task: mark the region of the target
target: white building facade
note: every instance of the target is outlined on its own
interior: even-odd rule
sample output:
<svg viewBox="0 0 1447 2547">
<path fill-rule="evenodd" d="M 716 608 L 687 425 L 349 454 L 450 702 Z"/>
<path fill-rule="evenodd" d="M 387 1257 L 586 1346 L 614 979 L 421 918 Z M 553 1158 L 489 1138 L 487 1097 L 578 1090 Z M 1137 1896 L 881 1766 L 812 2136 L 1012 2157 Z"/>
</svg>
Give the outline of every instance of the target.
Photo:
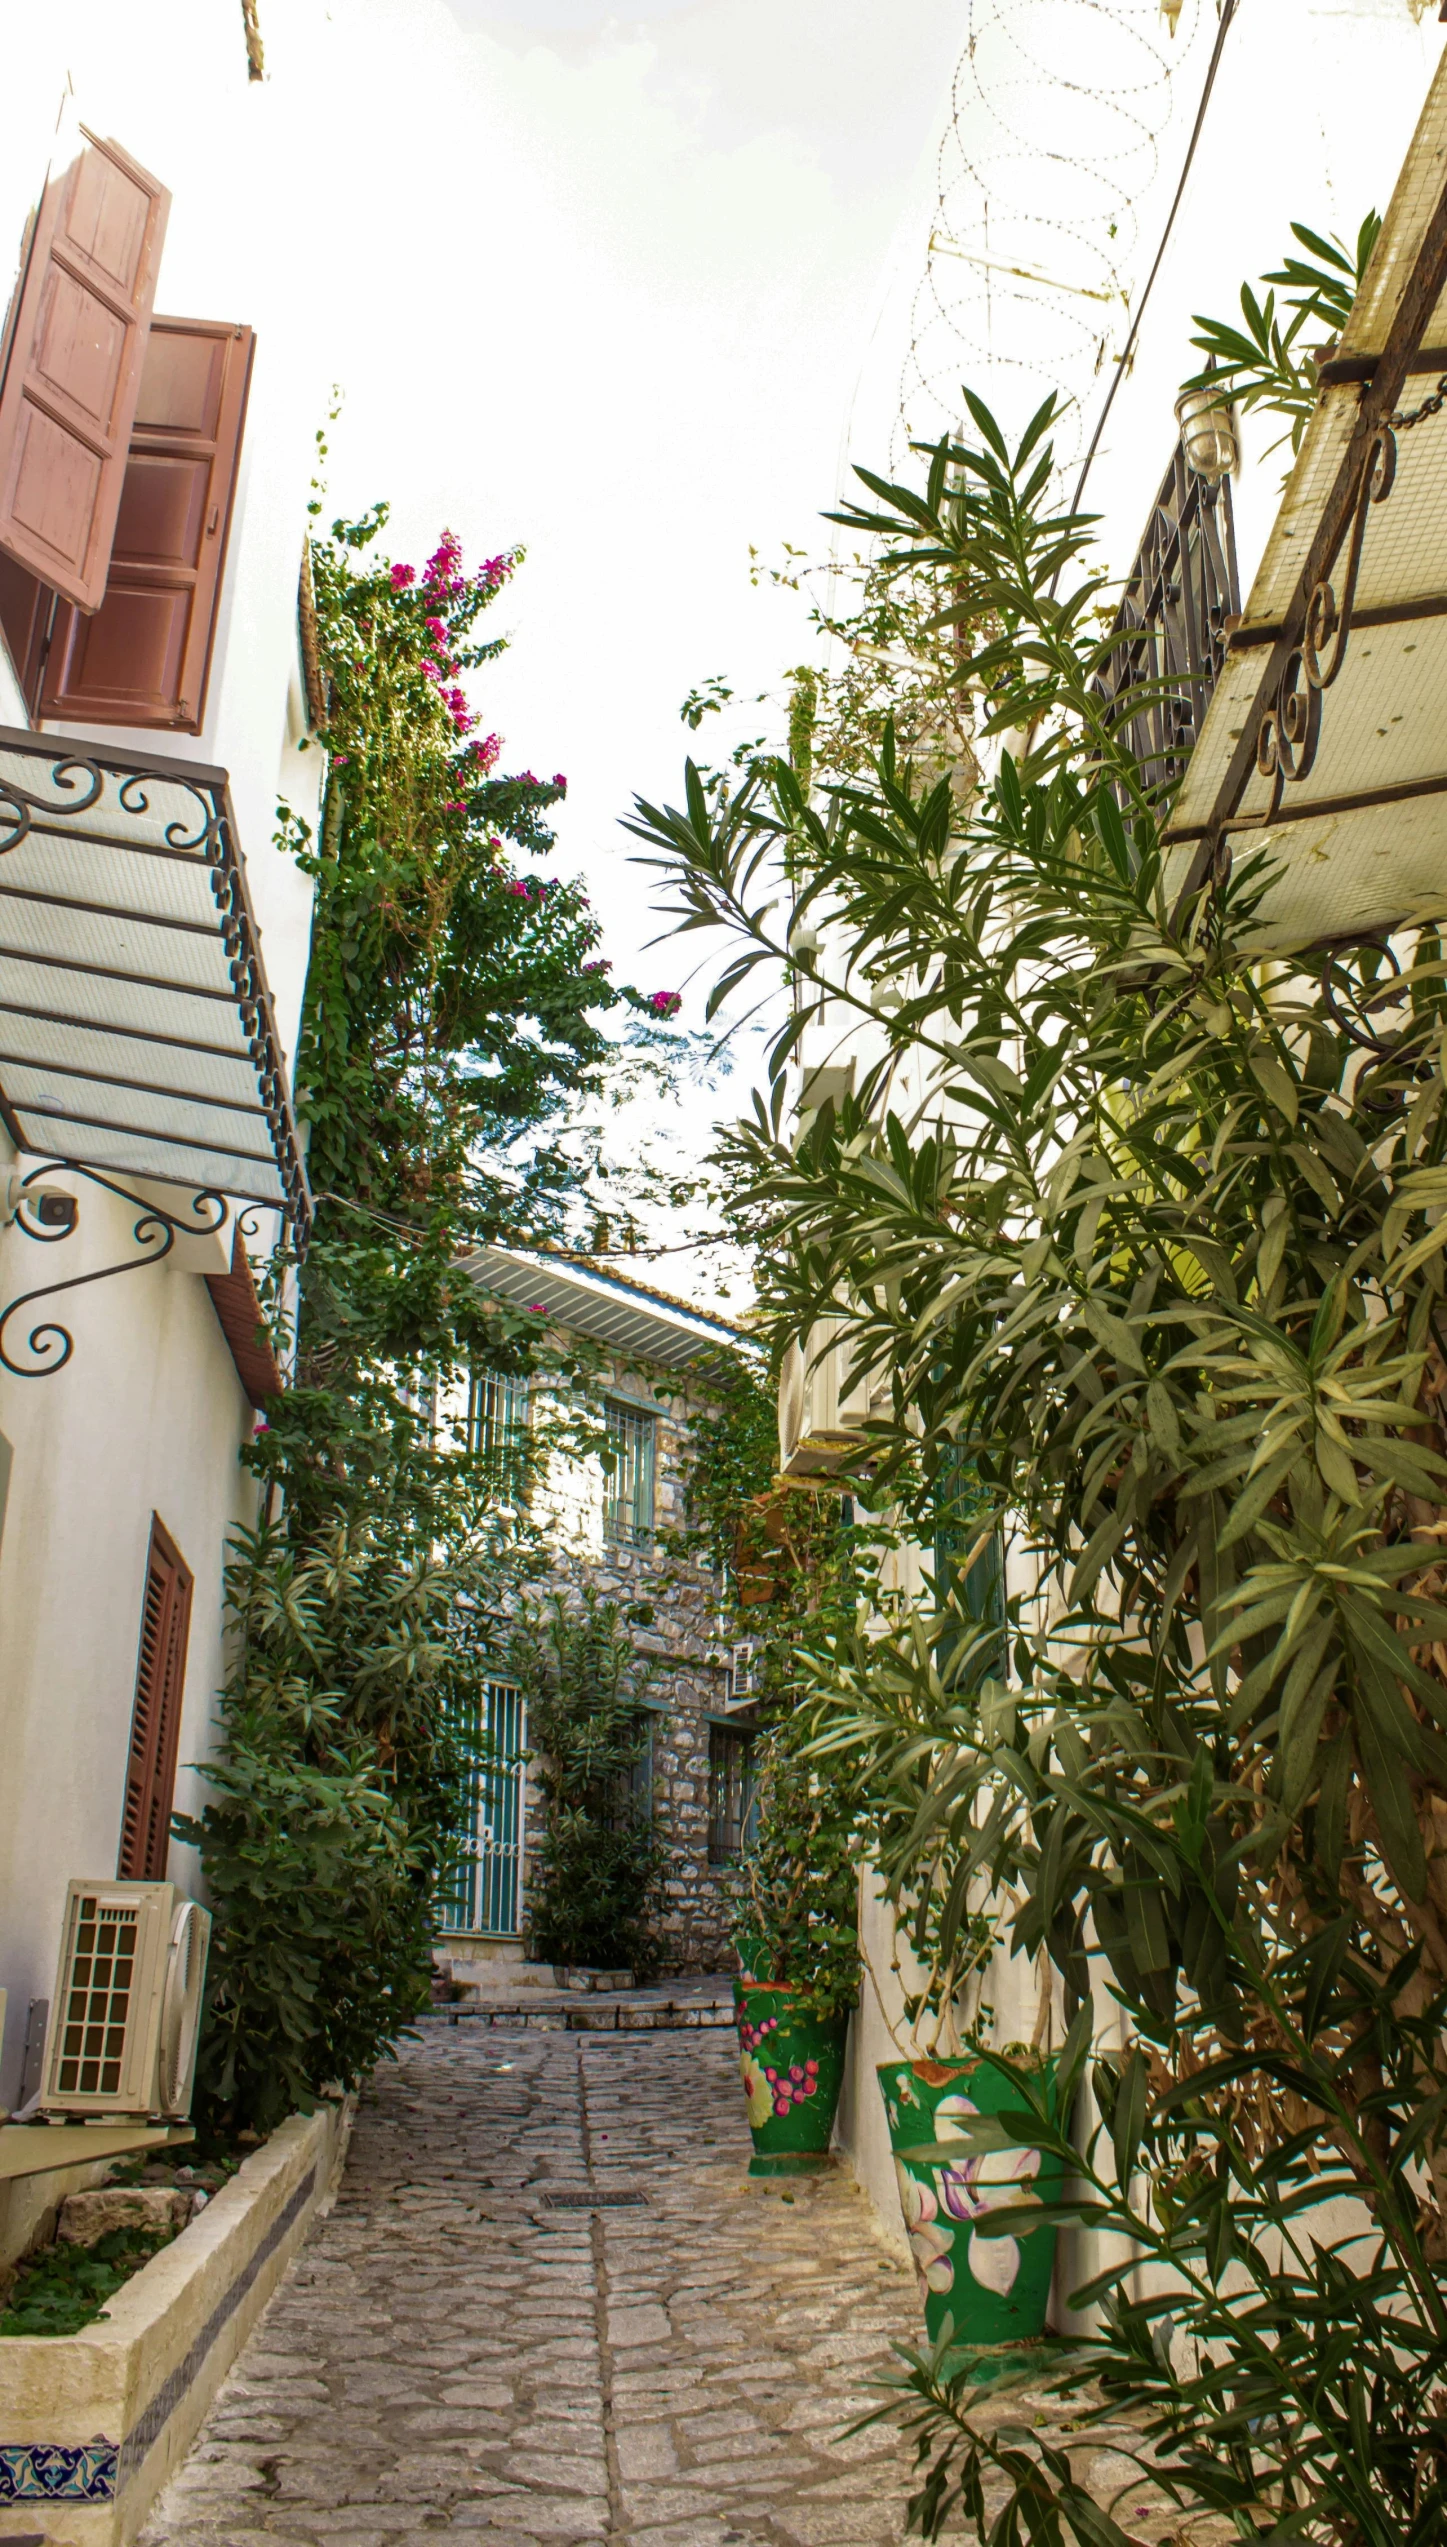
<svg viewBox="0 0 1447 2547">
<path fill-rule="evenodd" d="M 224 1664 L 223 1568 L 229 1533 L 255 1517 L 255 1490 L 239 1456 L 282 1372 L 256 1296 L 277 1246 L 304 1247 L 310 1202 L 291 1086 L 310 939 L 311 884 L 276 838 L 279 805 L 315 821 L 325 756 L 309 737 L 321 704 L 300 601 L 308 496 L 328 381 L 279 197 L 301 100 L 254 76 L 239 14 L 165 5 L 147 12 L 146 40 L 99 9 L 9 30 L 7 147 L 0 173 L 0 292 L 8 303 L 0 389 L 0 1461 L 0 1986 L 9 1996 L 0 2062 L 0 2107 L 19 2107 L 36 2085 L 68 1877 L 169 1877 L 196 1891 L 195 1862 L 169 1839 L 172 1806 L 198 1811 Z M 290 213 L 305 226 L 312 181 L 296 171 Z"/>
<path fill-rule="evenodd" d="M 1424 0 L 1233 0 L 1158 10 L 1154 0 L 970 0 L 923 281 L 909 320 L 893 474 L 908 474 L 904 441 L 957 429 L 962 381 L 1017 435 L 1051 388 L 1063 401 L 1061 496 L 1100 516 L 1097 538 L 1108 568 L 1146 616 L 1179 607 L 1184 555 L 1208 659 L 1200 681 L 1182 680 L 1175 763 L 1196 755 L 1174 811 L 1181 833 L 1170 874 L 1180 890 L 1215 813 L 1273 644 L 1289 648 L 1289 602 L 1413 262 L 1427 252 L 1398 195 L 1400 239 L 1366 323 L 1372 349 L 1324 376 L 1325 396 L 1284 500 L 1290 458 L 1279 417 L 1236 418 L 1237 464 L 1218 488 L 1186 465 L 1172 411 L 1182 382 L 1202 366 L 1192 343 L 1198 316 L 1237 317 L 1240 291 L 1293 253 L 1293 220 L 1353 244 L 1368 210 L 1387 211 L 1410 153 L 1419 212 L 1443 166 L 1447 32 Z M 1442 830 L 1442 665 L 1425 624 L 1400 633 L 1419 664 L 1408 699 L 1364 637 L 1351 676 L 1366 685 L 1353 715 L 1348 684 L 1324 708 L 1340 744 L 1311 779 L 1325 813 L 1280 838 L 1301 848 L 1281 914 L 1288 932 L 1319 902 L 1325 927 L 1380 926 L 1429 895 L 1447 900 L 1447 837 Z M 889 2236 L 906 2249 L 904 2225 L 875 2070 L 909 2040 L 904 1994 L 923 1980 L 867 1867 L 862 1875 L 861 1928 L 870 1970 L 854 2025 L 838 2135 Z M 782 1467 L 801 1475 L 844 1465 L 872 1410 L 869 1380 L 848 1378 L 826 1335 L 815 1332 L 786 1360 L 780 1410 Z M 800 1116 L 864 1078 L 886 1041 L 826 1006 L 801 1045 L 796 1103 Z M 1038 1976 L 998 1947 L 981 1986 L 1000 2045 L 1033 2035 Z M 1340 792 L 1375 783 L 1424 793 L 1414 828 L 1346 835 Z M 888 1559 L 884 1592 L 931 1605 L 938 1550 L 905 1546 Z M 1414 446 L 1401 461 L 1412 531 L 1434 519 L 1430 456 Z M 1414 402 L 1435 387 L 1445 329 L 1425 301 L 1422 363 L 1401 394 Z M 1064 2296 L 1093 2269 L 1075 2234 L 1062 2235 L 1052 2324 L 1070 2324 Z M 899 370 L 863 381 L 855 415 L 882 415 Z M 1121 2013 L 1102 1986 L 1097 1999 L 1097 2042 L 1119 2042 Z M 1388 623 L 1407 611 L 1397 588 L 1358 594 Z M 1423 552 L 1401 588 L 1437 589 L 1442 577 Z M 1034 1586 L 1006 1549 L 1007 1588 L 1028 1598 Z M 1238 790 L 1245 816 L 1258 820 L 1270 789 Z M 892 1100 L 905 1111 L 910 1059 L 897 1061 Z M 1361 825 L 1388 822 L 1381 806 L 1358 810 Z M 878 463 L 855 429 L 855 457 Z M 902 331 L 883 329 L 892 362 Z M 1362 758 L 1381 739 L 1381 769 Z"/>
</svg>

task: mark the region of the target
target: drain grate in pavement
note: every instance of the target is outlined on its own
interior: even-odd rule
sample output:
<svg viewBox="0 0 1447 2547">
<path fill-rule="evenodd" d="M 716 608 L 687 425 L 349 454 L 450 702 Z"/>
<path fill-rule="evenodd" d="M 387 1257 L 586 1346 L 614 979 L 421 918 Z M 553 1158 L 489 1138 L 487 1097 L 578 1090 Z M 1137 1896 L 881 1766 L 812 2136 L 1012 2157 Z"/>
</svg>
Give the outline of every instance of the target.
<svg viewBox="0 0 1447 2547">
<path fill-rule="evenodd" d="M 644 2206 L 647 2196 L 639 2190 L 602 2190 L 545 2186 L 533 2189 L 543 2207 L 586 2209 Z"/>
</svg>

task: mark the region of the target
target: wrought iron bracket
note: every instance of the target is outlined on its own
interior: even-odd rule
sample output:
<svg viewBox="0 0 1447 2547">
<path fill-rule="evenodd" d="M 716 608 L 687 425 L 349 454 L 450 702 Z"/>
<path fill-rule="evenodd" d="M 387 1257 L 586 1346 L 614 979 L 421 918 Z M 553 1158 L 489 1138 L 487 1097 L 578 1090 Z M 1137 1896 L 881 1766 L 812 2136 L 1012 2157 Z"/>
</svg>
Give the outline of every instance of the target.
<svg viewBox="0 0 1447 2547">
<path fill-rule="evenodd" d="M 19 1379 L 52 1376 L 66 1366 L 74 1353 L 74 1336 L 57 1318 L 41 1316 L 25 1335 L 23 1350 L 34 1358 L 27 1362 L 15 1359 L 6 1340 L 10 1322 L 31 1305 L 165 1260 L 181 1235 L 215 1235 L 225 1224 L 229 1207 L 226 1195 L 210 1189 L 198 1189 L 191 1197 L 192 1218 L 185 1219 L 135 1193 L 94 1168 L 57 1155 L 28 1171 L 20 1180 L 21 1196 L 12 1225 L 31 1242 L 50 1245 L 72 1236 L 76 1224 L 46 1225 L 26 1202 L 26 1190 L 58 1170 L 78 1176 L 135 1207 L 138 1215 L 131 1232 L 139 1253 L 87 1273 L 22 1291 L 0 1309 L 0 1367 Z"/>
</svg>

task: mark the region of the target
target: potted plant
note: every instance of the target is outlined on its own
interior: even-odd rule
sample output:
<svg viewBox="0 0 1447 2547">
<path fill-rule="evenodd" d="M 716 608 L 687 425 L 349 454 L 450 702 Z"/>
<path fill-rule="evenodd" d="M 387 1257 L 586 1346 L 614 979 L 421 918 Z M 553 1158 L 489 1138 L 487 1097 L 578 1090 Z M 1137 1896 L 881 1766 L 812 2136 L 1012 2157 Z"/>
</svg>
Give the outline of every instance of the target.
<svg viewBox="0 0 1447 2547">
<path fill-rule="evenodd" d="M 920 2281 L 929 2340 L 937 2344 L 949 2327 L 954 2344 L 991 2355 L 1044 2339 L 1057 2236 L 1047 2207 L 1059 2196 L 1060 2162 L 1046 2147 L 1056 2122 L 1056 2056 L 1048 2044 L 1053 2010 L 1047 1977 L 1037 1989 L 1019 1988 L 1020 1968 L 1001 1958 L 1003 1902 L 977 1877 L 960 1903 L 953 1843 L 942 1841 L 905 1896 L 896 1892 L 894 1972 L 903 2002 L 904 2032 L 891 2025 L 899 2056 L 877 2065 L 904 2221 Z M 1003 2021 L 1033 2025 L 1032 2039 L 998 2044 Z M 985 1996 L 993 1981 L 998 2007 Z"/>
<path fill-rule="evenodd" d="M 849 2014 L 857 2000 L 859 1979 L 855 1815 L 852 1778 L 846 1769 L 802 1757 L 803 1719 L 791 1715 L 768 1726 L 761 1740 L 743 1858 L 735 1887 L 734 1939 L 743 1969 L 734 1984 L 741 2071 L 754 2147 L 749 2173 L 760 2176 L 817 2172 L 830 2166 L 829 2148 L 842 2080 Z"/>
</svg>

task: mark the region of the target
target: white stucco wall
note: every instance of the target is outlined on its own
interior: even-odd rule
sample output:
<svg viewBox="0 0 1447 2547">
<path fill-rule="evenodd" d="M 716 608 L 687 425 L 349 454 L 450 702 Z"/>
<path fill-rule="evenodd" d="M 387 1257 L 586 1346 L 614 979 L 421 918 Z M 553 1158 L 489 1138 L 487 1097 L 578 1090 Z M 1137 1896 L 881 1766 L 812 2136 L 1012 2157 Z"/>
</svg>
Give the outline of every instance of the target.
<svg viewBox="0 0 1447 2547">
<path fill-rule="evenodd" d="M 0 2106 L 15 2093 L 29 1998 L 51 1996 L 67 1878 L 114 1875 L 136 1675 L 142 1597 L 152 1512 L 158 1513 L 195 1577 L 176 1791 L 178 1809 L 199 1809 L 199 1782 L 190 1766 L 213 1746 L 213 1700 L 222 1676 L 221 1569 L 228 1530 L 254 1515 L 254 1486 L 238 1461 L 253 1420 L 202 1276 L 149 1265 L 59 1296 L 51 1311 L 75 1337 L 70 1363 L 51 1377 L 20 1378 L 0 1370 L 0 1429 L 14 1451 L 0 1561 L 0 1981 L 11 1995 L 0 2079 Z M 136 1258 L 133 1211 L 85 1181 L 59 1172 L 49 1180 L 78 1197 L 78 1230 L 60 1245 L 42 1246 L 9 1227 L 0 1232 L 0 1304 L 27 1288 Z M 51 1304 L 39 1303 L 4 1329 L 5 1349 L 23 1363 L 25 1334 Z M 171 1875 L 191 1890 L 197 1873 L 188 1851 L 172 1848 Z M 4 1145 L 0 1176 L 12 1172 L 15 1155 Z"/>
<path fill-rule="evenodd" d="M 262 85 L 247 82 L 240 10 L 147 0 L 143 26 L 99 0 L 70 0 L 62 12 L 25 12 L 6 32 L 7 136 L 0 172 L 0 304 L 10 296 L 12 258 L 51 159 L 69 161 L 77 122 L 115 138 L 172 191 L 155 307 L 160 314 L 233 320 L 256 330 L 256 350 L 203 729 L 194 735 L 69 727 L 60 730 L 228 771 L 240 848 L 288 1069 L 294 1058 L 310 939 L 312 885 L 273 840 L 279 800 L 315 822 L 324 757 L 305 737 L 296 596 L 316 447 L 335 367 L 311 283 L 325 177 L 310 92 L 281 68 Z M 159 1515 L 195 1577 L 175 1802 L 197 1811 L 223 1667 L 222 1571 L 229 1531 L 255 1516 L 255 1491 L 238 1458 L 254 1420 L 200 1272 L 148 1265 L 61 1295 L 55 1311 L 75 1336 L 70 1364 L 51 1377 L 0 1376 L 0 1430 L 14 1451 L 0 1561 L 0 1988 L 9 1988 L 8 2024 L 0 2060 L 0 2107 L 15 2094 L 29 1998 L 51 1995 L 66 1879 L 115 1872 L 151 1514 Z M 79 1200 L 78 1231 L 53 1247 L 0 1227 L 0 1310 L 22 1290 L 135 1258 L 134 1211 L 81 1178 L 58 1175 Z M 0 666 L 0 723 L 28 722 L 7 662 Z M 200 1874 L 190 1852 L 172 1845 L 170 1875 L 197 1891 Z M 12 1359 L 26 1366 L 25 1317 L 3 1330 Z M 253 1249 L 273 1243 L 277 1216 L 260 1214 Z M 322 0 L 296 0 L 295 15 L 315 19 Z M 0 1139 L 0 1178 L 15 1163 Z"/>
</svg>

